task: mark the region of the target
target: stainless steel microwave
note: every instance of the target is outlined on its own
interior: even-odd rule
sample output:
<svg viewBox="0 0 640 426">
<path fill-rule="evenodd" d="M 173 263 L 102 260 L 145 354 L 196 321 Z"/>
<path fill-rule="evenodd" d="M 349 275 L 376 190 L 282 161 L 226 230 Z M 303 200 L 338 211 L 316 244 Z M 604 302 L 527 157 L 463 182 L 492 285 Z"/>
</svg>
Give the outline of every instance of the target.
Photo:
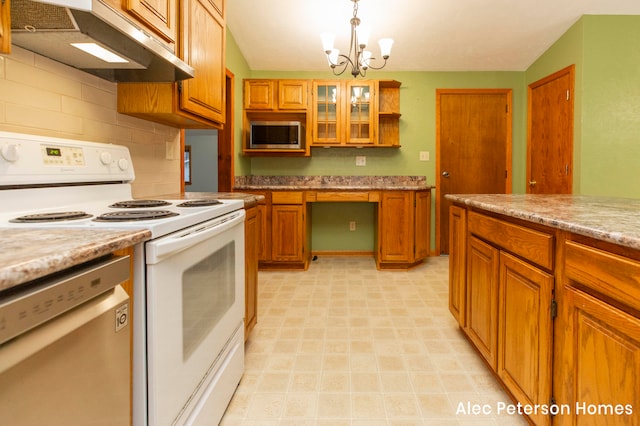
<svg viewBox="0 0 640 426">
<path fill-rule="evenodd" d="M 303 133 L 302 128 L 303 127 L 300 121 L 252 121 L 250 124 L 250 148 L 255 149 L 299 149 L 303 147 L 302 140 Z"/>
</svg>

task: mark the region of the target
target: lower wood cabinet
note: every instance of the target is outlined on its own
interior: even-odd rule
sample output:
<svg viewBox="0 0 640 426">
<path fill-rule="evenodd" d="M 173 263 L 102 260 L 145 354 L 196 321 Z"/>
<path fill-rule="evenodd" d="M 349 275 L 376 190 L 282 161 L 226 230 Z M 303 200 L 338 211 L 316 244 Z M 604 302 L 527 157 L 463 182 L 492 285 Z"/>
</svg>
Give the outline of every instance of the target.
<svg viewBox="0 0 640 426">
<path fill-rule="evenodd" d="M 259 236 L 260 220 L 258 214 L 258 205 L 250 208 L 246 209 L 245 228 L 245 330 L 244 337 L 246 342 L 252 330 L 257 323 L 258 301 L 258 258 Z"/>
<path fill-rule="evenodd" d="M 640 425 L 640 278 L 640 251 L 507 217 L 454 204 L 450 211 L 450 310 L 471 342 L 511 396 L 526 410 L 528 419 L 533 425 Z"/>
<path fill-rule="evenodd" d="M 572 408 L 567 415 L 557 416 L 556 425 L 634 425 L 640 423 L 640 317 L 640 253 L 619 247 L 586 240 L 578 242 L 571 237 L 564 245 L 564 284 L 559 295 L 559 310 L 554 368 L 554 392 L 557 403 Z"/>
<path fill-rule="evenodd" d="M 311 260 L 311 202 L 359 202 L 378 203 L 375 251 L 376 262 L 379 269 L 406 269 L 423 261 L 430 253 L 430 235 L 431 195 L 430 190 L 408 191 L 354 191 L 315 190 L 311 191 L 244 191 L 265 197 L 257 205 L 258 241 L 257 255 L 261 269 L 307 269 Z"/>
<path fill-rule="evenodd" d="M 451 205 L 449 215 L 449 302 L 449 310 L 462 328 L 466 326 L 466 317 L 465 313 L 466 307 L 466 241 L 466 209 L 453 205 Z"/>
<path fill-rule="evenodd" d="M 422 261 L 429 256 L 430 246 L 430 231 L 431 191 L 382 191 L 377 212 L 377 241 L 376 262 L 379 269 L 392 269 L 396 268 L 405 269 Z"/>
<path fill-rule="evenodd" d="M 550 274 L 537 268 L 510 254 L 501 251 L 499 266 L 498 312 L 497 321 L 498 325 L 497 344 L 497 373 L 507 388 L 520 403 L 529 406 L 550 404 L 551 398 L 553 321 L 551 312 L 554 277 Z M 546 413 L 540 412 L 528 416 L 538 425 L 548 425 L 552 420 Z"/>
</svg>

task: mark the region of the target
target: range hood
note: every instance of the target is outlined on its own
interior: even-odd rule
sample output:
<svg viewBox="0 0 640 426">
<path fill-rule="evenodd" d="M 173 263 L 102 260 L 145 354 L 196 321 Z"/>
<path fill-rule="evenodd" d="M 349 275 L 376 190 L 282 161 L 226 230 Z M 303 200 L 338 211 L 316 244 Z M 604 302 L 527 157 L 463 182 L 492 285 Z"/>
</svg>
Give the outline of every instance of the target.
<svg viewBox="0 0 640 426">
<path fill-rule="evenodd" d="M 194 69 L 181 60 L 163 44 L 145 33 L 131 21 L 105 4 L 98 0 L 11 0 L 11 35 L 13 44 L 60 62 L 114 82 L 170 82 L 193 78 Z M 73 46 L 69 43 L 94 43 L 121 58 L 114 62 L 107 62 Z"/>
</svg>

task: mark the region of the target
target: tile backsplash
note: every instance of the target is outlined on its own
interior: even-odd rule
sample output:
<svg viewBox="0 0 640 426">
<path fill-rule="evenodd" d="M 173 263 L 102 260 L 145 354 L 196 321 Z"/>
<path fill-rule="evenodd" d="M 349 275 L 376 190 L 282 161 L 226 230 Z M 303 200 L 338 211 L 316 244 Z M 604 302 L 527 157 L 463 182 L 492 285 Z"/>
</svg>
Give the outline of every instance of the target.
<svg viewBox="0 0 640 426">
<path fill-rule="evenodd" d="M 180 192 L 180 133 L 178 129 L 117 113 L 117 88 L 116 84 L 12 45 L 12 54 L 0 55 L 0 130 L 4 131 L 125 145 L 130 149 L 136 175 L 133 190 L 135 197 L 146 197 L 159 194 Z"/>
</svg>

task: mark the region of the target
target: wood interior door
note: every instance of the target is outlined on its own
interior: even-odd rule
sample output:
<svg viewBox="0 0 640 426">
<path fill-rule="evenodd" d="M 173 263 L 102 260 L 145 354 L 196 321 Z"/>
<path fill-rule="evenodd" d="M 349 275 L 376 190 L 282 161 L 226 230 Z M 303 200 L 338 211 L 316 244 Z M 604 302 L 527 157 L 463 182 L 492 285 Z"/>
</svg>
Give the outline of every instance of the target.
<svg viewBox="0 0 640 426">
<path fill-rule="evenodd" d="M 574 109 L 573 103 L 575 66 L 572 65 L 529 85 L 528 92 L 528 102 L 527 185 L 527 193 L 538 194 L 572 194 L 573 123 Z"/>
<path fill-rule="evenodd" d="M 445 254 L 449 252 L 449 207 L 452 203 L 443 196 L 449 194 L 474 193 L 511 193 L 512 95 L 511 89 L 436 89 L 436 149 L 437 153 L 436 176 L 436 240 L 438 253 Z"/>
</svg>

